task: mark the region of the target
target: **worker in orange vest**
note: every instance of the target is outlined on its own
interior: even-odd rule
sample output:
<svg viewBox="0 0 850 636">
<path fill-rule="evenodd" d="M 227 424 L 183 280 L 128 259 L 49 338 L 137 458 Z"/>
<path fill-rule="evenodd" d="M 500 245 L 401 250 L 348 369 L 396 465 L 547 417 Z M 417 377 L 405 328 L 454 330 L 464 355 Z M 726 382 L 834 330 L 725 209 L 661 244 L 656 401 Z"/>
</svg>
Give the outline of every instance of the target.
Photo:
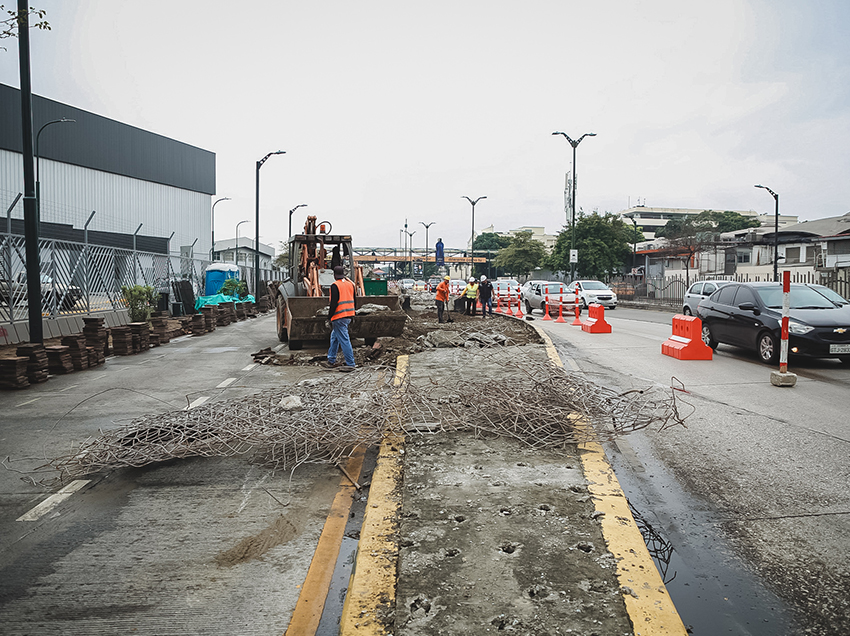
<svg viewBox="0 0 850 636">
<path fill-rule="evenodd" d="M 449 286 L 450 276 L 445 276 L 443 280 L 437 285 L 436 292 L 436 303 L 439 323 L 443 323 L 444 310 L 449 299 Z M 447 322 L 453 322 L 449 316 Z"/>
<path fill-rule="evenodd" d="M 330 288 L 330 295 L 329 316 L 332 328 L 331 338 L 327 361 L 322 363 L 326 368 L 335 368 L 338 351 L 341 348 L 346 365 L 338 367 L 341 372 L 349 372 L 355 370 L 355 361 L 349 334 L 349 325 L 355 313 L 355 284 L 344 275 L 344 269 L 341 265 L 333 268 L 335 281 Z"/>
</svg>

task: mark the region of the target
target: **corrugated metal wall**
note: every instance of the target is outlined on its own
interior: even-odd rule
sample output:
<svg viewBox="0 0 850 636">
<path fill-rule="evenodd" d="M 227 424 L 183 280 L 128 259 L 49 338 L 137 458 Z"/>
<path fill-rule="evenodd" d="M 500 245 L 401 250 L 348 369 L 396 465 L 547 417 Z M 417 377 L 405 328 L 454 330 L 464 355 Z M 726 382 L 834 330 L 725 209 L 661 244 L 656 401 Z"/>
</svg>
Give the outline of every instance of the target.
<svg viewBox="0 0 850 636">
<path fill-rule="evenodd" d="M 81 229 L 92 210 L 98 211 L 88 229 L 132 234 L 142 222 L 141 235 L 167 237 L 175 231 L 170 247 L 171 253 L 178 253 L 181 245 L 190 245 L 198 237 L 194 252 L 198 255 L 208 254 L 210 249 L 211 195 L 49 160 L 42 160 L 40 167 L 41 201 L 41 221 L 70 224 Z M 23 190 L 23 168 L 21 154 L 0 149 L 0 214 L 4 215 L 0 223 L 0 232 L 5 232 L 5 212 L 17 194 Z M 23 206 L 20 200 L 13 211 L 13 218 L 23 218 Z"/>
</svg>

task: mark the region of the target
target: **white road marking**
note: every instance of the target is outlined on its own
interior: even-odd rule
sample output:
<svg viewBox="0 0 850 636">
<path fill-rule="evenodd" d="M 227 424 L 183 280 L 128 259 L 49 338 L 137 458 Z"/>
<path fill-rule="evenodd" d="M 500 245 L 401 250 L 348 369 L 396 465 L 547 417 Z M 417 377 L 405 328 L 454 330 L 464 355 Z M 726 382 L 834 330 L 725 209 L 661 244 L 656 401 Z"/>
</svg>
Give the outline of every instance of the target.
<svg viewBox="0 0 850 636">
<path fill-rule="evenodd" d="M 282 343 L 273 348 L 274 351 L 279 352 L 285 345 L 286 344 Z"/>
<path fill-rule="evenodd" d="M 252 363 L 242 369 L 242 371 L 249 371 L 256 367 L 257 365 L 256 363 Z"/>
<path fill-rule="evenodd" d="M 63 501 L 90 482 L 90 480 L 75 480 L 67 485 L 56 493 L 50 496 L 42 502 L 16 520 L 17 521 L 36 521 L 59 505 Z"/>
<path fill-rule="evenodd" d="M 21 403 L 15 406 L 19 407 L 32 403 L 40 399 L 41 398 L 34 398 L 34 399 Z"/>
<path fill-rule="evenodd" d="M 184 410 L 189 410 L 198 406 L 206 402 L 210 398 L 207 396 L 201 396 L 189 404 Z"/>
<path fill-rule="evenodd" d="M 225 388 L 227 387 L 235 381 L 236 381 L 236 378 L 227 378 L 227 379 L 220 383 L 216 388 Z"/>
<path fill-rule="evenodd" d="M 60 392 L 63 392 L 72 389 L 73 389 L 80 385 L 72 385 L 60 390 Z"/>
</svg>

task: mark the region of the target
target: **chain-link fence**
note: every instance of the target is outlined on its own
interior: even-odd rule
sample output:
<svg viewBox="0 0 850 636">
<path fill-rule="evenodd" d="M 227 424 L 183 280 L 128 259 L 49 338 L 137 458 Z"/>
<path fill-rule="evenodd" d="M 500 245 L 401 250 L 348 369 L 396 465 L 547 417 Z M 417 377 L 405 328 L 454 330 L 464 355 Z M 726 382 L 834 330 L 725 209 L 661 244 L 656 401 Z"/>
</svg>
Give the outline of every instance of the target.
<svg viewBox="0 0 850 636">
<path fill-rule="evenodd" d="M 210 261 L 206 259 L 191 258 L 48 239 L 40 239 L 39 246 L 41 285 L 41 313 L 45 318 L 58 316 L 120 309 L 127 306 L 120 291 L 123 286 L 146 285 L 155 289 L 162 304 L 177 302 L 186 305 L 186 299 L 179 297 L 176 287 L 185 290 L 187 282 L 194 296 L 204 295 L 204 274 Z M 28 317 L 28 297 L 24 237 L 7 233 L 0 236 L 0 322 L 25 322 Z M 251 292 L 255 289 L 254 268 L 240 266 L 240 279 L 246 281 Z M 261 270 L 261 280 L 272 280 L 272 271 Z M 184 307 L 184 311 L 193 313 L 194 307 Z"/>
</svg>

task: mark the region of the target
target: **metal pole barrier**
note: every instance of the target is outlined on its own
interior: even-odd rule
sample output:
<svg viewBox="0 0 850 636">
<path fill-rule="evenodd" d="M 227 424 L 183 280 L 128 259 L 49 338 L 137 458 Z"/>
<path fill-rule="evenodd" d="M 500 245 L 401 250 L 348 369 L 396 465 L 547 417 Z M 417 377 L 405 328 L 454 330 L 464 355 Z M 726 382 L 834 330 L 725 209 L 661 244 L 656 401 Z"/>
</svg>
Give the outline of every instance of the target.
<svg viewBox="0 0 850 636">
<path fill-rule="evenodd" d="M 790 272 L 786 269 L 782 274 L 783 304 L 782 311 L 781 334 L 781 338 L 779 362 L 779 371 L 772 371 L 770 378 L 771 384 L 775 386 L 789 386 L 793 387 L 796 383 L 797 375 L 787 371 L 788 346 L 790 311 Z"/>
<path fill-rule="evenodd" d="M 87 314 L 91 314 L 90 303 L 90 285 L 89 264 L 90 256 L 88 238 L 88 227 L 96 211 L 92 211 L 84 226 L 84 250 L 83 254 L 84 276 L 84 281 L 86 300 L 86 310 Z"/>
</svg>

